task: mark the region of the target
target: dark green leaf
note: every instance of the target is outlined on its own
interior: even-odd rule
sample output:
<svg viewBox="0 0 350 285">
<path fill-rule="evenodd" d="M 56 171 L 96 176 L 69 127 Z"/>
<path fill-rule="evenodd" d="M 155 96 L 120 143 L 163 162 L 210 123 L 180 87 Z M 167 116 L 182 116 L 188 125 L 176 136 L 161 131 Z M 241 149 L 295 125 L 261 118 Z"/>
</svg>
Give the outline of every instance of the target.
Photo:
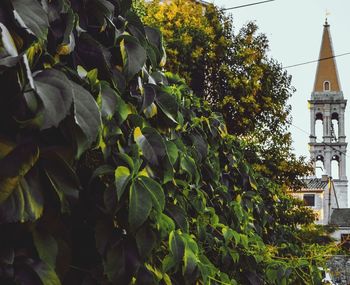
<svg viewBox="0 0 350 285">
<path fill-rule="evenodd" d="M 181 160 L 180 164 L 182 169 L 186 171 L 189 175 L 191 180 L 194 179 L 195 183 L 198 184 L 200 180 L 200 175 L 197 169 L 197 166 L 193 158 L 184 154 L 181 156 Z"/>
<path fill-rule="evenodd" d="M 148 191 L 145 188 L 142 183 L 136 180 L 131 186 L 129 196 L 129 215 L 128 219 L 131 230 L 134 231 L 142 225 L 147 219 L 150 213 L 152 206 L 152 198 Z"/>
<path fill-rule="evenodd" d="M 182 271 L 184 275 L 191 275 L 195 269 L 197 265 L 197 258 L 196 256 L 191 249 L 187 246 L 186 245 L 184 253 L 183 260 L 184 261 Z"/>
<path fill-rule="evenodd" d="M 166 148 L 163 139 L 160 135 L 156 130 L 152 128 L 147 127 L 142 129 L 136 128 L 134 132 L 134 138 L 137 144 L 141 149 L 144 156 L 148 161 L 150 163 L 155 166 L 159 165 L 161 160 L 166 154 Z"/>
<path fill-rule="evenodd" d="M 110 119 L 114 114 L 117 108 L 117 93 L 111 88 L 107 82 L 103 81 L 101 83 L 101 110 L 101 114 L 103 118 L 105 118 Z"/>
<path fill-rule="evenodd" d="M 43 190 L 37 173 L 32 170 L 24 178 L 20 179 L 18 186 L 14 189 L 12 193 L 0 206 L 0 224 L 5 223 L 12 223 L 19 222 L 34 221 L 38 219 L 42 215 L 43 211 L 43 204 L 44 202 L 42 194 Z"/>
<path fill-rule="evenodd" d="M 43 104 L 43 120 L 41 130 L 49 128 L 53 126 L 57 127 L 58 125 L 69 113 L 73 98 L 73 91 L 70 82 L 64 73 L 54 69 L 47 69 L 37 74 L 34 78 L 37 93 L 39 96 Z"/>
<path fill-rule="evenodd" d="M 51 184 L 59 199 L 61 204 L 61 208 L 62 212 L 69 212 L 69 199 L 78 200 L 79 191 L 79 182 L 75 172 L 69 164 L 60 156 L 53 152 L 43 154 L 42 165 L 43 163 L 45 173 Z"/>
<path fill-rule="evenodd" d="M 39 157 L 39 151 L 38 147 L 32 144 L 25 144 L 18 146 L 0 160 L 0 205 L 8 198 L 19 185 L 23 178 L 27 173 L 34 165 L 37 161 Z"/>
<path fill-rule="evenodd" d="M 144 92 L 143 99 L 142 110 L 143 110 L 150 106 L 154 101 L 156 94 L 155 86 L 154 86 L 151 84 L 148 84 L 144 85 Z"/>
<path fill-rule="evenodd" d="M 94 170 L 94 172 L 90 179 L 89 183 L 90 183 L 96 178 L 100 176 L 111 174 L 115 173 L 114 172 L 114 168 L 112 166 L 108 165 L 102 165 L 100 166 Z"/>
<path fill-rule="evenodd" d="M 157 65 L 159 65 L 163 66 L 165 63 L 165 57 L 166 59 L 164 45 L 163 41 L 163 37 L 161 33 L 158 29 L 151 27 L 145 27 L 145 30 L 147 38 L 152 48 L 155 48 L 156 50 L 155 54 L 156 56 Z"/>
<path fill-rule="evenodd" d="M 58 246 L 56 240 L 48 233 L 36 230 L 33 230 L 32 234 L 35 247 L 39 255 L 40 259 L 52 268 L 54 269 L 56 265 L 56 259 L 58 252 Z"/>
<path fill-rule="evenodd" d="M 26 264 L 31 267 L 32 270 L 37 274 L 41 281 L 43 285 L 61 285 L 61 283 L 56 273 L 52 267 L 47 264 L 43 262 L 35 262 L 31 260 L 26 260 Z"/>
<path fill-rule="evenodd" d="M 19 60 L 17 49 L 14 42 L 12 37 L 6 26 L 1 23 L 0 24 L 1 33 L 0 52 L 0 66 L 11 67 L 15 65 L 16 65 Z"/>
<path fill-rule="evenodd" d="M 28 33 L 34 34 L 37 38 L 41 40 L 45 40 L 47 35 L 49 24 L 47 15 L 45 11 L 38 1 L 26 0 L 11 0 L 12 4 L 14 8 L 14 14 L 17 21 L 22 28 L 26 29 Z"/>
<path fill-rule="evenodd" d="M 149 193 L 152 199 L 153 205 L 156 210 L 160 212 L 164 211 L 165 201 L 165 197 L 164 192 L 161 186 L 161 185 L 151 178 L 144 176 L 139 176 L 139 179 L 145 188 Z"/>
<path fill-rule="evenodd" d="M 159 91 L 156 96 L 156 102 L 157 104 L 164 113 L 172 122 L 177 123 L 178 105 L 178 104 L 174 96 L 170 94 L 163 90 L 164 91 Z"/>
<path fill-rule="evenodd" d="M 118 244 L 108 251 L 106 259 L 104 263 L 104 272 L 107 276 L 108 280 L 114 284 L 117 284 L 121 279 L 125 273 L 126 270 L 125 257 L 124 249 L 122 245 Z"/>
<path fill-rule="evenodd" d="M 137 39 L 131 36 L 125 35 L 121 37 L 120 45 L 123 62 L 123 71 L 125 75 L 129 80 L 135 75 L 140 72 L 146 61 L 146 52 L 144 48 L 140 44 Z"/>
<path fill-rule="evenodd" d="M 96 102 L 90 93 L 85 89 L 76 83 L 71 81 L 71 85 L 73 89 L 74 109 L 74 115 L 75 121 L 84 134 L 86 138 L 87 142 L 89 146 L 96 140 L 99 130 L 101 126 L 101 117 L 98 106 Z"/>
<path fill-rule="evenodd" d="M 139 254 L 144 258 L 147 258 L 151 253 L 156 244 L 156 236 L 152 229 L 146 224 L 137 231 L 136 236 L 136 241 Z"/>
<path fill-rule="evenodd" d="M 184 210 L 184 209 L 177 205 L 169 205 L 166 207 L 166 211 L 168 211 L 170 215 L 175 221 L 176 223 L 183 232 L 187 233 L 189 230 L 189 224 L 187 220 L 186 213 Z"/>
<path fill-rule="evenodd" d="M 172 231 L 169 236 L 169 247 L 170 251 L 176 262 L 176 263 L 180 263 L 182 260 L 184 255 L 185 247 L 184 241 L 183 241 L 181 237 L 177 231 Z"/>
</svg>

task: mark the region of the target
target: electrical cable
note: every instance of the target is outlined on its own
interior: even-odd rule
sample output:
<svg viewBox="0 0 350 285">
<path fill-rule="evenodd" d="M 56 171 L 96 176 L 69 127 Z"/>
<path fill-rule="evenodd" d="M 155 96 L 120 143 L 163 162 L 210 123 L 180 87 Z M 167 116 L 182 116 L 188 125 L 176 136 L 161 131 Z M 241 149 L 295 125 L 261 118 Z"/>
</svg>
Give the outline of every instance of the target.
<svg viewBox="0 0 350 285">
<path fill-rule="evenodd" d="M 277 0 L 265 0 L 267 1 L 263 1 L 252 3 L 246 4 L 238 6 L 231 7 L 227 8 L 223 8 L 220 10 L 225 11 L 232 10 L 236 9 L 243 8 L 255 5 L 263 4 L 264 3 L 276 1 Z"/>
<path fill-rule="evenodd" d="M 330 147 L 334 150 L 337 151 L 342 154 L 345 155 L 345 156 L 350 158 L 350 156 L 348 155 L 344 152 L 338 149 L 337 149 L 332 145 L 323 141 L 322 142 L 318 141 L 315 142 L 317 143 L 321 143 L 325 144 L 325 145 Z M 286 123 L 292 126 L 301 131 L 309 136 L 311 136 L 311 134 L 303 129 L 289 122 Z"/>
<path fill-rule="evenodd" d="M 317 62 L 330 59 L 343 56 L 348 55 L 350 55 L 350 52 L 346 52 L 348 53 L 344 53 L 342 54 L 336 55 L 329 57 L 321 58 L 317 60 L 314 60 L 301 63 L 296 64 L 283 67 L 281 67 L 285 69 L 290 68 L 300 66 L 308 64 Z"/>
</svg>

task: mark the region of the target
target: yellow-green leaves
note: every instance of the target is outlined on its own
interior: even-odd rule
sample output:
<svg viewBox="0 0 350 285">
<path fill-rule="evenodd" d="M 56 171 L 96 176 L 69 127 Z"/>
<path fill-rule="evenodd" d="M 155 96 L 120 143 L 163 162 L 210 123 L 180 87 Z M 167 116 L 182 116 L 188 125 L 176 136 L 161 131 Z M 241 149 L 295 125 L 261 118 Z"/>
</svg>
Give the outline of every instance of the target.
<svg viewBox="0 0 350 285">
<path fill-rule="evenodd" d="M 29 144 L 25 145 L 21 145 L 17 147 L 4 157 L 0 161 L 0 204 L 4 202 L 12 193 L 19 185 L 24 176 L 29 172 L 36 162 L 39 156 L 39 150 L 37 146 Z"/>
<path fill-rule="evenodd" d="M 130 174 L 130 170 L 126 167 L 123 166 L 119 166 L 115 171 L 115 181 L 117 192 L 117 196 L 119 200 L 123 194 L 126 187 L 131 178 Z"/>
</svg>

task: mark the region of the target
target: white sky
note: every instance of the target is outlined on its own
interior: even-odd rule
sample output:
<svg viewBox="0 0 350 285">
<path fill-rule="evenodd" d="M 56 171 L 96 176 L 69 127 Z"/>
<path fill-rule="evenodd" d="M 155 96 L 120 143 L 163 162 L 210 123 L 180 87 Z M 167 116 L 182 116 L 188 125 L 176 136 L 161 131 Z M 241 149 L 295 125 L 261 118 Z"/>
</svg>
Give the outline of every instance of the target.
<svg viewBox="0 0 350 285">
<path fill-rule="evenodd" d="M 285 66 L 318 59 L 326 11 L 331 12 L 328 17 L 333 45 L 334 53 L 339 54 L 350 52 L 350 0 L 277 0 L 276 1 L 229 11 L 233 16 L 233 21 L 236 31 L 249 21 L 255 20 L 261 32 L 267 35 L 270 43 L 270 55 Z M 309 112 L 307 106 L 307 101 L 310 97 L 313 87 L 317 63 L 305 65 L 288 69 L 288 73 L 293 77 L 292 84 L 297 90 L 291 99 L 293 124 L 306 131 L 304 132 L 292 126 L 290 128 L 293 140 L 293 146 L 297 155 L 303 155 L 309 157 L 308 146 L 310 126 Z M 350 55 L 336 58 L 337 66 L 343 92 L 346 99 L 350 99 Z M 260 0 L 213 0 L 214 4 L 220 7 L 232 7 L 262 1 Z M 350 140 L 350 100 L 349 100 L 345 117 L 345 131 L 348 143 Z M 347 155 L 347 175 L 350 179 L 350 143 Z"/>
</svg>

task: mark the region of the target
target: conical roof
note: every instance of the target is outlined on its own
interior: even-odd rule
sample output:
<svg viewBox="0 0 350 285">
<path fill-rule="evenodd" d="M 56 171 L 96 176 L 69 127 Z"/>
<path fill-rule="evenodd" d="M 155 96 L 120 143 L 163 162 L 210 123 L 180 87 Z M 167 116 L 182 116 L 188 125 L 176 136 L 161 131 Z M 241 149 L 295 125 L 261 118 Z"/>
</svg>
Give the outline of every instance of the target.
<svg viewBox="0 0 350 285">
<path fill-rule="evenodd" d="M 324 26 L 323 34 L 320 52 L 319 56 L 319 60 L 316 73 L 314 88 L 313 92 L 318 92 L 331 91 L 340 92 L 341 88 L 337 70 L 336 59 L 335 61 L 329 25 L 326 18 Z"/>
</svg>

